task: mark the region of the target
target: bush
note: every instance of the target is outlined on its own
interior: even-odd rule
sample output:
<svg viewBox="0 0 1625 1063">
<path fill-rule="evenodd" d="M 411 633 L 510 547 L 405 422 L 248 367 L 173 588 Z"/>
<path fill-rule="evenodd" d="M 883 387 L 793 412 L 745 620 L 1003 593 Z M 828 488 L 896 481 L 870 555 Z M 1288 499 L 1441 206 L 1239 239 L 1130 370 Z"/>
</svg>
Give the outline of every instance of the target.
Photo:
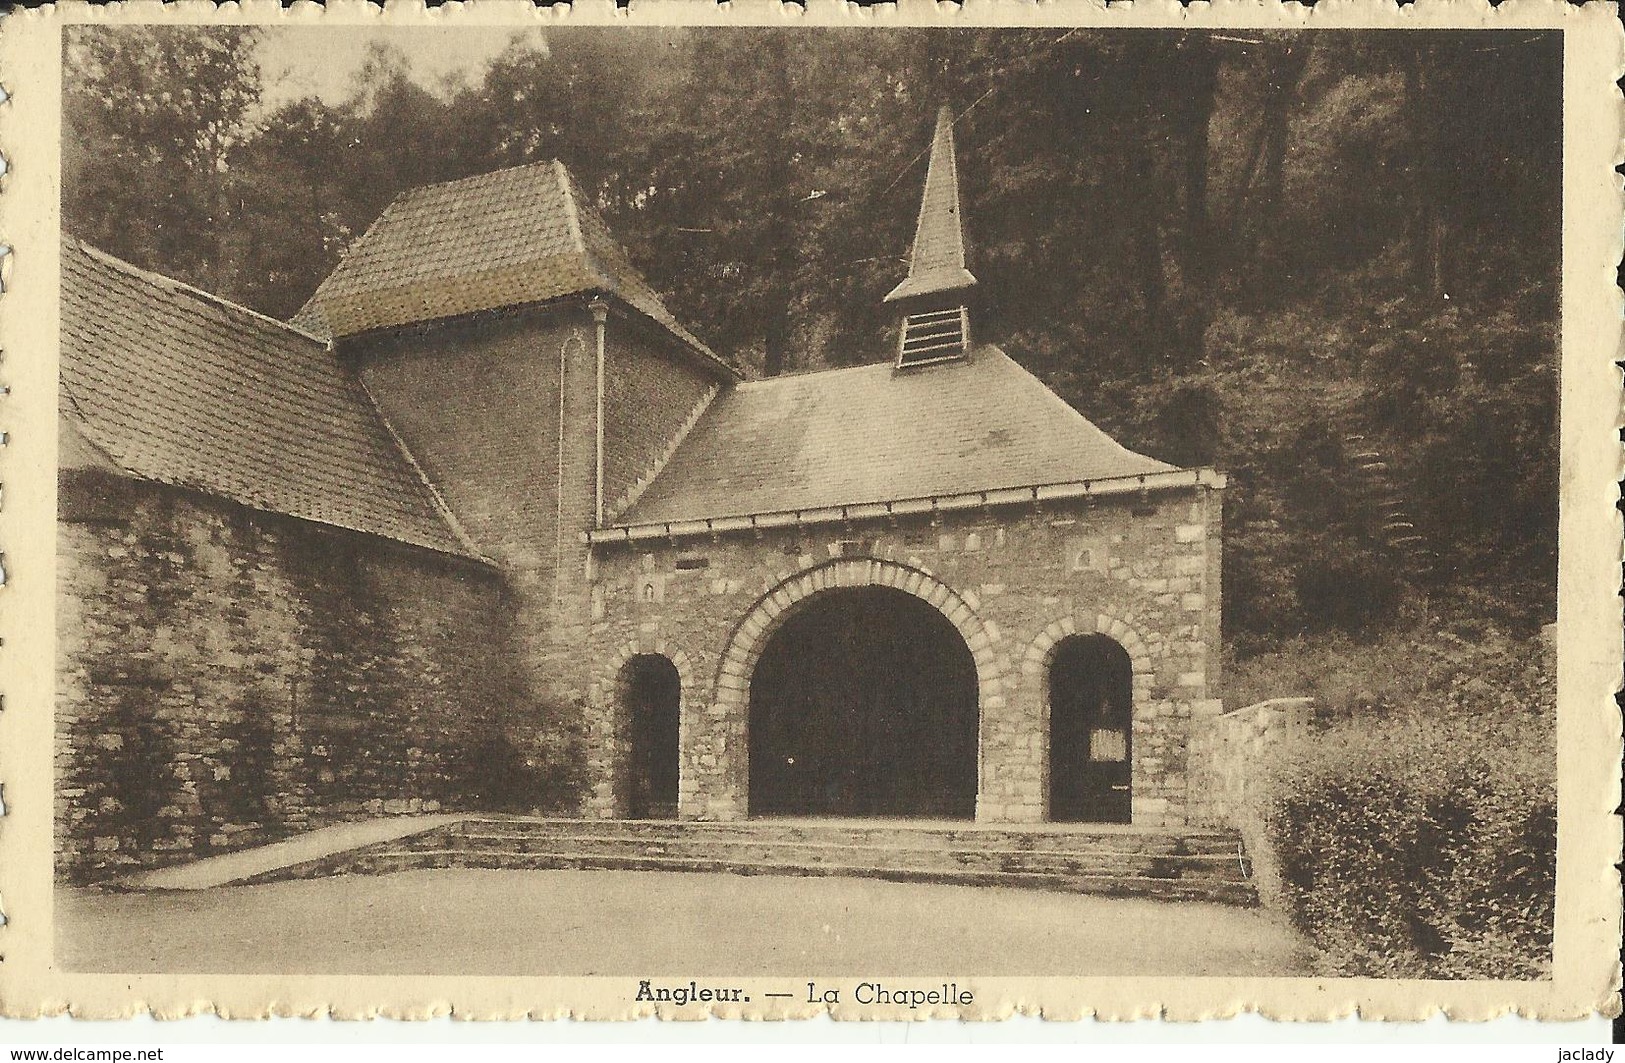
<svg viewBox="0 0 1625 1063">
<path fill-rule="evenodd" d="M 1549 973 L 1556 867 L 1555 708 L 1549 665 L 1538 641 L 1477 644 L 1442 636 L 1436 644 L 1415 649 L 1407 665 L 1384 678 L 1389 689 L 1299 743 L 1280 748 L 1272 758 L 1259 812 L 1279 868 L 1283 900 L 1294 923 L 1320 948 L 1325 973 L 1344 976 L 1459 978 L 1539 978 Z M 1408 687 L 1409 701 L 1395 705 L 1394 693 Z"/>
<path fill-rule="evenodd" d="M 1536 636 L 1515 636 L 1490 623 L 1465 617 L 1394 629 L 1363 637 L 1339 631 L 1279 641 L 1271 648 L 1239 658 L 1233 655 L 1225 664 L 1225 699 L 1235 708 L 1278 697 L 1314 697 L 1325 722 L 1432 706 L 1436 711 L 1459 714 L 1466 711 L 1499 712 L 1515 717 L 1531 706 L 1551 702 L 1554 690 L 1545 651 Z"/>
</svg>

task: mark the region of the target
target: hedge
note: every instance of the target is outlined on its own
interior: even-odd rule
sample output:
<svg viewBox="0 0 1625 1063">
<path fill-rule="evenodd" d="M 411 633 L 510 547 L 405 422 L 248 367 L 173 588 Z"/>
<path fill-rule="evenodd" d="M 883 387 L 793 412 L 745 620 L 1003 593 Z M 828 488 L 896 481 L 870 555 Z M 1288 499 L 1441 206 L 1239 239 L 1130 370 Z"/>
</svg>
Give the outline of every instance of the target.
<svg viewBox="0 0 1625 1063">
<path fill-rule="evenodd" d="M 1258 810 L 1279 867 L 1282 900 L 1295 924 L 1320 950 L 1322 974 L 1349 976 L 1443 978 L 1541 978 L 1549 975 L 1556 863 L 1555 708 L 1549 663 L 1539 641 L 1518 642 L 1490 632 L 1475 642 L 1446 633 L 1413 647 L 1392 667 L 1412 674 L 1406 704 L 1379 701 L 1333 719 L 1323 729 L 1274 753 Z"/>
</svg>

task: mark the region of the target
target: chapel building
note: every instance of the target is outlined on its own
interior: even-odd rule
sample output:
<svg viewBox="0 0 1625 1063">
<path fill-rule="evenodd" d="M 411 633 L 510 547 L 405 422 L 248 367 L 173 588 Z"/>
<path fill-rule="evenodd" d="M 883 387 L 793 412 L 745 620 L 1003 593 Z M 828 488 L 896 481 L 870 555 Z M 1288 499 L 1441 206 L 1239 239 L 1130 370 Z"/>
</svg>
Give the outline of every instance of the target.
<svg viewBox="0 0 1625 1063">
<path fill-rule="evenodd" d="M 574 738 L 581 816 L 728 821 L 762 816 L 901 817 L 1021 824 L 1088 820 L 1176 827 L 1215 816 L 1195 736 L 1219 711 L 1221 473 L 1174 467 L 1121 446 L 976 331 L 976 279 L 967 266 L 950 116 L 938 117 L 908 273 L 884 299 L 894 312 L 894 358 L 878 364 L 748 381 L 671 316 L 560 162 L 538 163 L 405 192 L 391 204 L 289 324 L 275 321 L 64 240 L 58 831 L 70 858 L 97 865 L 244 845 L 263 823 L 296 826 L 373 813 L 448 807 L 459 798 L 453 751 L 498 728 Z M 105 800 L 143 758 L 175 767 L 152 795 Z"/>
</svg>

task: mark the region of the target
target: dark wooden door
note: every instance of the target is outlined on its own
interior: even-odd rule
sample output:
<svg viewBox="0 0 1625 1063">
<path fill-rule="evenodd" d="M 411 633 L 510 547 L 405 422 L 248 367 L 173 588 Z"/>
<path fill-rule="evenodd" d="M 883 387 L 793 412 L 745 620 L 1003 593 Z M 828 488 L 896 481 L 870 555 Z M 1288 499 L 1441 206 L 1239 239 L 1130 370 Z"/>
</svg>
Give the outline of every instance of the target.
<svg viewBox="0 0 1625 1063">
<path fill-rule="evenodd" d="M 1129 822 L 1131 813 L 1132 713 L 1132 665 L 1123 647 L 1103 635 L 1069 637 L 1057 646 L 1050 671 L 1050 726 L 1049 791 L 1051 820 L 1062 822 Z"/>
<path fill-rule="evenodd" d="M 635 658 L 628 666 L 632 670 L 626 685 L 626 709 L 628 716 L 629 742 L 628 815 L 632 818 L 676 818 L 679 776 L 680 678 L 674 665 L 663 656 L 648 655 Z"/>
</svg>

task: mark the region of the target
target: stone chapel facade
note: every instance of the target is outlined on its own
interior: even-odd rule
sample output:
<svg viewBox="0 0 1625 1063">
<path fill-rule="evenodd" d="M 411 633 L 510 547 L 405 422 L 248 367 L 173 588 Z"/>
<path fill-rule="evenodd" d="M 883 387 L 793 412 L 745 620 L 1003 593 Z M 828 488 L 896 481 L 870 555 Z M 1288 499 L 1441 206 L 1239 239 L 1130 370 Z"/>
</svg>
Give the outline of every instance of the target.
<svg viewBox="0 0 1625 1063">
<path fill-rule="evenodd" d="M 1195 736 L 1218 712 L 1222 474 L 1170 466 L 1119 446 L 996 347 L 975 341 L 949 119 L 938 121 L 908 276 L 886 297 L 898 316 L 893 362 L 748 382 L 673 318 L 556 161 L 405 192 L 378 219 L 290 324 L 272 321 L 65 241 L 58 846 L 92 866 L 225 849 L 258 837 L 232 817 L 297 826 L 356 815 L 437 807 L 449 798 L 436 741 L 493 726 L 520 689 L 580 724 L 581 816 L 737 820 L 759 815 L 924 816 L 1003 824 L 1095 819 L 1174 827 L 1213 816 Z M 148 831 L 113 784 L 136 745 L 174 761 L 174 791 L 147 798 Z M 255 784 L 275 795 L 244 797 L 243 740 L 219 737 L 234 728 L 262 736 Z"/>
</svg>

